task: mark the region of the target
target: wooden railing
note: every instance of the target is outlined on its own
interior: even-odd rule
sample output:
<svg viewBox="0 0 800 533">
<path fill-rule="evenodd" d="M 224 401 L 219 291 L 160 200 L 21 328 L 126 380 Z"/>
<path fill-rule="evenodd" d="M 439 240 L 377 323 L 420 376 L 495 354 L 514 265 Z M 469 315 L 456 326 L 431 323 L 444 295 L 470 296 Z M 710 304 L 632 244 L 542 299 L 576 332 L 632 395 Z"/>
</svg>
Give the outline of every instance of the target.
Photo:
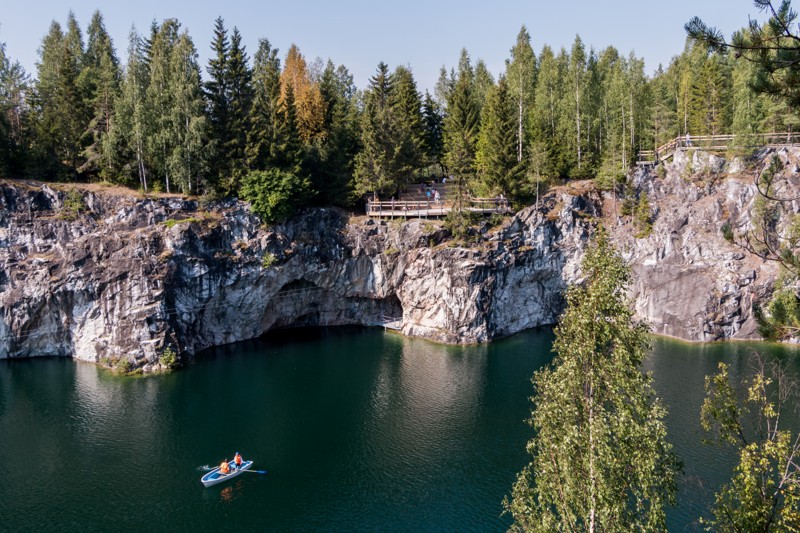
<svg viewBox="0 0 800 533">
<path fill-rule="evenodd" d="M 638 158 L 638 163 L 652 163 L 667 159 L 673 155 L 679 149 L 727 150 L 734 148 L 752 148 L 800 145 L 800 133 L 795 132 L 771 133 L 760 133 L 736 135 L 731 134 L 695 136 L 691 134 L 677 137 L 653 150 L 640 150 Z"/>
<path fill-rule="evenodd" d="M 373 217 L 427 218 L 446 216 L 454 207 L 452 202 L 427 200 L 417 201 L 401 201 L 397 200 L 383 201 L 367 200 L 366 214 Z M 510 213 L 510 207 L 507 199 L 498 197 L 496 198 L 469 198 L 465 203 L 464 209 L 472 212 L 489 213 Z"/>
</svg>

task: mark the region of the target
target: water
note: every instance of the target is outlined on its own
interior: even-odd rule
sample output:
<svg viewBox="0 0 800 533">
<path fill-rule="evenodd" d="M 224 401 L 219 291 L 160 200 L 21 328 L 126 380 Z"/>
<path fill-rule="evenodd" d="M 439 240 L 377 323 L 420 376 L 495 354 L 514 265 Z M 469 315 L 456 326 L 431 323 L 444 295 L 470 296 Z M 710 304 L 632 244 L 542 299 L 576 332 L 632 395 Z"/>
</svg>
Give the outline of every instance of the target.
<svg viewBox="0 0 800 533">
<path fill-rule="evenodd" d="M 257 343 L 241 344 L 203 357 L 186 369 L 168 376 L 133 378 L 116 376 L 90 365 L 62 359 L 3 361 L 0 369 L 0 531 L 119 531 L 144 529 L 202 531 L 235 530 L 298 531 L 495 531 L 509 527 L 500 504 L 527 458 L 524 448 L 532 430 L 523 422 L 529 413 L 530 375 L 550 359 L 551 332 L 528 332 L 487 346 L 447 347 L 373 330 L 303 330 Z M 685 464 L 678 507 L 670 511 L 670 531 L 691 530 L 734 461 L 731 452 L 700 445 L 699 410 L 703 396 L 703 376 L 716 370 L 717 361 L 733 362 L 732 376 L 746 369 L 744 360 L 750 344 L 692 346 L 658 339 L 647 365 L 656 378 L 656 388 L 670 409 L 669 435 Z M 254 468 L 268 470 L 266 475 L 246 473 L 228 483 L 205 489 L 198 481 L 207 467 L 238 452 L 255 460 Z M 789 361 L 800 373 L 800 359 L 793 350 L 769 345 L 755 345 Z"/>
</svg>

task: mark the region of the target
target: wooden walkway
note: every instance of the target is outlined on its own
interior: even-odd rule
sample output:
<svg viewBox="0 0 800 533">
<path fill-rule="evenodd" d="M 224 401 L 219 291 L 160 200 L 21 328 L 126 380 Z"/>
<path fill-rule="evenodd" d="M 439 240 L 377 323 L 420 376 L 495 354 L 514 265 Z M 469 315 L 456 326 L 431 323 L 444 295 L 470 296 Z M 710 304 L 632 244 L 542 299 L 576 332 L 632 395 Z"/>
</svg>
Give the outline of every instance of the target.
<svg viewBox="0 0 800 533">
<path fill-rule="evenodd" d="M 643 150 L 639 152 L 637 164 L 642 165 L 655 164 L 661 161 L 665 161 L 672 157 L 678 150 L 700 149 L 712 151 L 724 151 L 737 148 L 754 148 L 793 146 L 800 145 L 800 133 L 789 132 L 773 133 L 738 135 L 727 134 L 723 135 L 716 135 L 694 136 L 690 134 L 678 137 L 653 150 Z"/>
<path fill-rule="evenodd" d="M 454 208 L 451 202 L 417 201 L 367 201 L 366 214 L 371 217 L 380 218 L 439 218 L 447 216 Z M 476 213 L 487 214 L 497 213 L 504 214 L 512 212 L 506 199 L 496 199 L 470 198 L 466 203 L 463 211 Z"/>
<path fill-rule="evenodd" d="M 450 198 L 452 194 L 452 185 L 436 184 L 427 187 L 421 184 L 410 186 L 411 192 L 402 193 L 399 199 L 394 199 L 386 201 L 367 199 L 366 214 L 371 217 L 380 218 L 441 218 L 447 216 L 454 208 L 454 202 Z M 508 200 L 502 197 L 492 198 L 474 198 L 470 197 L 464 201 L 463 211 L 485 214 L 499 213 L 504 214 L 511 212 Z M 434 194 L 427 195 L 428 191 L 435 191 L 439 193 L 439 201 L 434 200 Z"/>
</svg>

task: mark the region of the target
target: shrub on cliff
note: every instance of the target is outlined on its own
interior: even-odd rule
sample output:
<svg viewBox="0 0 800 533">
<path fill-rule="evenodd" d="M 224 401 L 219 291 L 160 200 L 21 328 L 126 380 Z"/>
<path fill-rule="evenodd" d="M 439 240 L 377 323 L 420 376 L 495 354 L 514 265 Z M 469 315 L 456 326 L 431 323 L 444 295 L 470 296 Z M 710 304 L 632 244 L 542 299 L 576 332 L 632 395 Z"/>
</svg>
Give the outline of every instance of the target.
<svg viewBox="0 0 800 533">
<path fill-rule="evenodd" d="M 274 168 L 263 171 L 253 171 L 244 177 L 242 187 L 242 196 L 251 203 L 252 211 L 258 215 L 266 224 L 271 224 L 285 220 L 293 214 L 298 206 L 302 205 L 307 197 L 310 186 L 307 179 L 300 177 L 293 173 Z"/>
</svg>

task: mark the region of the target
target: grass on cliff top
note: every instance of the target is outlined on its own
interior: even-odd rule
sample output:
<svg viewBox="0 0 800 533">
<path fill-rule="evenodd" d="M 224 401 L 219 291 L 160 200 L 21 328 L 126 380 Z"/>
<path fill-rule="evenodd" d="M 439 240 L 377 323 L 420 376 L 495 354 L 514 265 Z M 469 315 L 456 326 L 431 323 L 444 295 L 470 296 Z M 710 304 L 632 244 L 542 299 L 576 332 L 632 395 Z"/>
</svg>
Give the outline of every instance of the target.
<svg viewBox="0 0 800 533">
<path fill-rule="evenodd" d="M 169 229 L 179 224 L 189 224 L 194 223 L 201 224 L 205 224 L 211 227 L 217 223 L 221 217 L 221 214 L 210 212 L 201 212 L 196 216 L 192 216 L 178 219 L 172 218 L 162 221 L 162 223 Z"/>
</svg>

